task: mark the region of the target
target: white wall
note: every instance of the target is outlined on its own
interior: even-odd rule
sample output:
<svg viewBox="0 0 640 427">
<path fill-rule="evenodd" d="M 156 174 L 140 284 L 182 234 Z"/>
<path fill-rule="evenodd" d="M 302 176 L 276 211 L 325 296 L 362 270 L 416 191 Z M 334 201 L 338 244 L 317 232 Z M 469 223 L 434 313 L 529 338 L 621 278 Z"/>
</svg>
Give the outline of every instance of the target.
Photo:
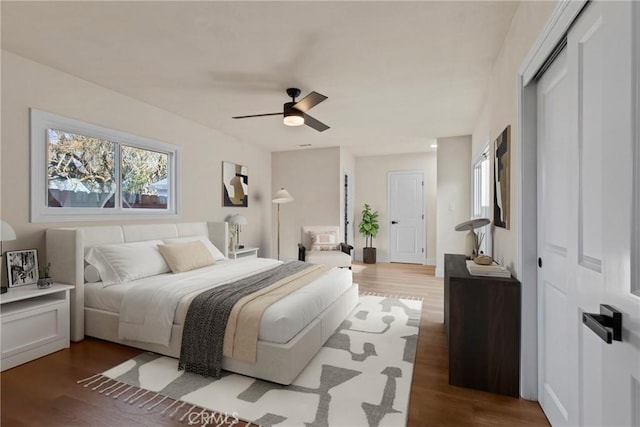
<svg viewBox="0 0 640 427">
<path fill-rule="evenodd" d="M 283 186 L 294 198 L 293 202 L 281 205 L 280 210 L 280 259 L 297 259 L 297 245 L 300 241 L 300 230 L 303 225 L 337 225 L 341 224 L 340 214 L 341 210 L 340 187 L 342 171 L 340 164 L 340 147 L 276 152 L 271 154 L 272 172 L 272 190 L 271 195 L 267 197 L 270 201 L 272 195 Z M 273 237 L 272 252 L 276 257 L 276 206 L 273 205 Z"/>
<path fill-rule="evenodd" d="M 487 95 L 473 133 L 473 154 L 477 155 L 486 141 L 493 141 L 507 125 L 511 125 L 511 225 L 509 230 L 494 228 L 493 256 L 498 262 L 509 267 L 515 276 L 519 270 L 517 238 L 520 225 L 518 221 L 520 214 L 518 210 L 518 184 L 517 180 L 520 175 L 520 165 L 518 161 L 520 151 L 517 89 L 517 72 L 558 2 L 521 2 L 515 14 L 501 50 L 494 64 L 487 90 Z M 523 283 L 522 292 L 521 369 L 521 395 L 526 398 L 537 399 L 537 328 L 536 283 Z"/>
<path fill-rule="evenodd" d="M 37 248 L 44 255 L 44 230 L 49 227 L 81 225 L 77 223 L 43 223 L 33 224 L 29 222 L 29 108 L 36 108 L 113 129 L 119 130 L 180 146 L 180 162 L 179 179 L 182 202 L 180 221 L 220 221 L 233 214 L 240 213 L 247 217 L 249 224 L 243 228 L 242 239 L 245 244 L 259 246 L 263 256 L 269 255 L 271 216 L 271 169 L 270 152 L 238 141 L 224 134 L 105 88 L 34 62 L 6 51 L 1 51 L 2 112 L 0 189 L 3 196 L 0 207 L 2 218 L 10 223 L 16 231 L 18 240 L 3 244 L 3 250 Z M 223 160 L 249 166 L 249 208 L 222 208 L 221 164 Z M 83 225 L 98 225 L 103 223 L 91 222 Z"/>
<path fill-rule="evenodd" d="M 509 230 L 493 227 L 493 256 L 500 263 L 508 267 L 514 274 L 517 270 L 517 241 L 518 227 L 517 184 L 516 180 L 519 175 L 519 166 L 518 159 L 520 146 L 518 138 L 519 127 L 517 109 L 517 72 L 537 36 L 541 31 L 557 2 L 521 2 L 516 12 L 502 48 L 495 62 L 488 85 L 486 98 L 472 135 L 472 147 L 473 158 L 479 155 L 486 142 L 491 141 L 491 166 L 493 171 L 494 141 L 507 126 L 511 124 L 511 171 L 510 226 Z M 493 201 L 493 183 L 491 189 L 491 198 Z"/>
<path fill-rule="evenodd" d="M 380 227 L 378 235 L 374 240 L 373 246 L 377 248 L 377 261 L 382 262 L 388 262 L 389 233 L 388 200 L 388 173 L 392 171 L 424 171 L 425 181 L 426 256 L 428 263 L 434 264 L 436 252 L 436 154 L 432 152 L 428 153 L 415 153 L 391 155 L 356 157 L 355 228 L 356 232 L 355 241 L 355 249 L 356 259 L 362 260 L 362 249 L 365 243 L 363 237 L 357 232 L 359 224 L 362 218 L 361 212 L 365 203 L 371 204 L 372 209 L 379 211 L 379 219 Z"/>
<path fill-rule="evenodd" d="M 461 137 L 438 138 L 437 161 L 437 260 L 436 275 L 440 277 L 444 276 L 444 253 L 464 253 L 466 232 L 459 232 L 454 230 L 455 225 L 470 219 L 471 215 L 471 136 L 459 136 Z"/>
</svg>

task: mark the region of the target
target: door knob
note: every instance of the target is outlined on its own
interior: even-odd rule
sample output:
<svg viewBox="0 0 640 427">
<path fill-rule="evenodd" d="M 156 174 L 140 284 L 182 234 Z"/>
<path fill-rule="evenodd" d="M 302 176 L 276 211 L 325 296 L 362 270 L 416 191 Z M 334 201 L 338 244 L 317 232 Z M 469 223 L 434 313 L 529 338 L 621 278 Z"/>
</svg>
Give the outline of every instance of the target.
<svg viewBox="0 0 640 427">
<path fill-rule="evenodd" d="M 538 257 L 538 267 L 542 268 L 540 267 L 542 267 L 542 258 L 540 257 Z"/>
<path fill-rule="evenodd" d="M 595 333 L 604 341 L 610 344 L 613 340 L 618 341 L 622 341 L 622 313 L 609 305 L 601 304 L 600 307 L 600 314 L 590 313 L 583 313 L 582 319 L 583 323 Z"/>
<path fill-rule="evenodd" d="M 398 221 L 391 221 L 391 224 L 398 224 Z"/>
</svg>

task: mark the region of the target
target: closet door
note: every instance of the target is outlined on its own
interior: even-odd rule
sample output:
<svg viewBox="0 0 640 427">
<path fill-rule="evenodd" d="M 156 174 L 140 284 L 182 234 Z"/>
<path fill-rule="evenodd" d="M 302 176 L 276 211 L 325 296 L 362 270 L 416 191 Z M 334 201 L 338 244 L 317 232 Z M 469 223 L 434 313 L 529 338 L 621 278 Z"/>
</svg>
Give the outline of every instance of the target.
<svg viewBox="0 0 640 427">
<path fill-rule="evenodd" d="M 638 195 L 633 173 L 637 143 L 638 118 L 634 95 L 636 89 L 638 44 L 632 27 L 638 23 L 636 5 L 630 2 L 591 2 L 569 30 L 566 47 L 538 82 L 538 253 L 541 265 L 538 276 L 539 328 L 539 396 L 541 405 L 553 425 L 640 425 L 640 298 L 634 294 L 638 257 L 633 248 L 636 243 L 638 216 L 633 207 Z M 623 317 L 622 339 L 608 344 L 584 323 L 587 313 L 599 314 L 601 304 L 608 304 L 619 310 Z"/>
</svg>

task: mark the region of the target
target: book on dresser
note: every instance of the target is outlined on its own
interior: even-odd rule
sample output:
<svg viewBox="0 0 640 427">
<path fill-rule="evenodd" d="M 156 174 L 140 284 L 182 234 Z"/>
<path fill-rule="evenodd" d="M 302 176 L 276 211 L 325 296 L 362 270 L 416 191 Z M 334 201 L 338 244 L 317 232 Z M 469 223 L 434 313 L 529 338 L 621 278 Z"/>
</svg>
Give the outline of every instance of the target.
<svg viewBox="0 0 640 427">
<path fill-rule="evenodd" d="M 470 274 L 476 276 L 497 277 L 510 278 L 511 274 L 509 270 L 505 267 L 498 264 L 494 261 L 491 265 L 483 265 L 477 264 L 472 260 L 466 260 L 466 267 Z"/>
</svg>

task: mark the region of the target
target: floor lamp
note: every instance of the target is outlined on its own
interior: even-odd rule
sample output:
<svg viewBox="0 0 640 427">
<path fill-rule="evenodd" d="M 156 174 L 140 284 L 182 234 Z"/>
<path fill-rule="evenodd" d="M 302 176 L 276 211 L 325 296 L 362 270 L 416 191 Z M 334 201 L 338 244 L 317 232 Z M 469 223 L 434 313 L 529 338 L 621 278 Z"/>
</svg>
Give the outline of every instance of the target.
<svg viewBox="0 0 640 427">
<path fill-rule="evenodd" d="M 293 201 L 293 199 L 289 192 L 282 187 L 275 195 L 273 199 L 272 198 L 272 203 L 277 204 L 277 259 L 280 260 L 280 205 L 285 203 L 289 203 Z"/>
</svg>

